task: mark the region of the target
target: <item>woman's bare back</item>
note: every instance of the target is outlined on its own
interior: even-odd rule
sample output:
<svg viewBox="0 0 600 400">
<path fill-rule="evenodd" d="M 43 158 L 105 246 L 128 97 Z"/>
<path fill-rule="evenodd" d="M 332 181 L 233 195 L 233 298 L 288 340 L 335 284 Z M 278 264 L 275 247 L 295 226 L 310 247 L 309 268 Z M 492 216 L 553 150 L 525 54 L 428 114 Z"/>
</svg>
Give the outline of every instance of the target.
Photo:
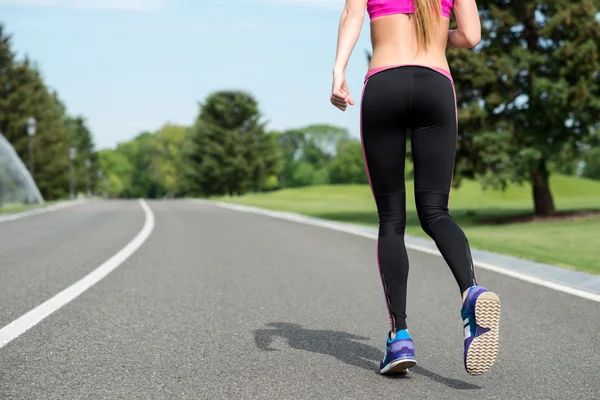
<svg viewBox="0 0 600 400">
<path fill-rule="evenodd" d="M 395 65 L 401 65 L 414 64 L 439 68 L 448 71 L 449 67 L 446 58 L 446 49 L 448 37 L 449 19 L 439 15 L 439 24 L 433 41 L 425 51 L 418 53 L 417 48 L 417 30 L 414 15 L 410 14 L 393 14 L 373 19 L 370 24 L 373 53 L 369 70 Z"/>
</svg>

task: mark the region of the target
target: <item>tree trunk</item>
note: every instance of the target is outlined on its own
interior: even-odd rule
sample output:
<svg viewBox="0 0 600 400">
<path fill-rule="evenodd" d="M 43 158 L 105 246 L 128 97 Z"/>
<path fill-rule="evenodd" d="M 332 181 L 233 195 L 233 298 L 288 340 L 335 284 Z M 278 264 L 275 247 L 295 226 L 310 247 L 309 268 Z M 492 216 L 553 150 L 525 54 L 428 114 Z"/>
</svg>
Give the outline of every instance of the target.
<svg viewBox="0 0 600 400">
<path fill-rule="evenodd" d="M 546 167 L 546 163 L 543 158 L 539 163 L 538 168 L 532 172 L 532 185 L 535 215 L 540 216 L 548 216 L 554 214 L 556 211 L 552 194 L 549 182 L 549 174 Z"/>
</svg>

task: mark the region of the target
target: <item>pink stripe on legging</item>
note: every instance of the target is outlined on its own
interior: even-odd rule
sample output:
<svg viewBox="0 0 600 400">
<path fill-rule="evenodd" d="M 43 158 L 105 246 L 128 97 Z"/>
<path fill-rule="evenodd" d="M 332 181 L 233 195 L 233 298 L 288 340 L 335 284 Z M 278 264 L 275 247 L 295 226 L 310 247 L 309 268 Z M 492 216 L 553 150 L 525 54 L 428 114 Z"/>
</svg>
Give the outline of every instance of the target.
<svg viewBox="0 0 600 400">
<path fill-rule="evenodd" d="M 362 124 L 362 110 L 364 95 L 367 83 L 366 80 L 362 90 L 361 99 L 360 122 L 360 131 L 361 145 L 363 156 L 364 165 L 368 180 L 369 186 L 371 190 L 374 200 L 375 198 L 368 166 L 364 144 Z M 379 258 L 379 238 L 377 238 L 376 243 L 376 257 L 379 274 L 382 287 L 384 293 L 385 301 L 388 312 L 391 329 L 392 331 L 394 328 L 393 317 L 390 308 L 381 272 L 381 268 Z"/>
<path fill-rule="evenodd" d="M 458 142 L 458 116 L 457 105 L 456 92 L 455 87 L 453 81 L 451 81 L 452 85 L 453 92 L 454 98 L 455 111 L 456 127 L 456 139 Z M 454 164 L 453 162 L 453 167 L 451 180 L 450 185 L 448 192 L 448 204 L 450 200 L 450 194 L 452 186 L 454 170 Z"/>
</svg>

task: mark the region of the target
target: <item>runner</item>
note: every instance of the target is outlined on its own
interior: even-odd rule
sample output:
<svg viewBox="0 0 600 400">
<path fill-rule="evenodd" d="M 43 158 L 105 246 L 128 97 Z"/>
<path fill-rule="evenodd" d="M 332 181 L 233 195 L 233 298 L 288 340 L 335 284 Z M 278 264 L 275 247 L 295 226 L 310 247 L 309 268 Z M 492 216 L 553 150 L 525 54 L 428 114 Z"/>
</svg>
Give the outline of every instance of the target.
<svg viewBox="0 0 600 400">
<path fill-rule="evenodd" d="M 391 329 L 388 334 L 385 356 L 380 365 L 380 374 L 403 372 L 416 364 L 414 343 L 406 327 L 406 296 L 409 262 L 404 241 L 406 217 L 405 166 L 406 134 L 410 129 L 414 171 L 415 203 L 422 228 L 435 242 L 457 281 L 462 297 L 461 317 L 464 323 L 464 367 L 469 374 L 479 375 L 489 370 L 497 356 L 499 337 L 500 300 L 496 294 L 478 285 L 467 237 L 448 213 L 449 194 L 453 177 L 458 123 L 454 85 L 445 54 L 446 46 L 472 48 L 480 42 L 481 27 L 475 0 L 432 0 L 346 0 L 339 28 L 336 59 L 333 74 L 331 103 L 343 111 L 354 102 L 345 79 L 346 66 L 360 34 L 366 8 L 371 21 L 370 31 L 373 48 L 373 56 L 365 79 L 361 104 L 361 136 L 366 171 L 379 215 L 379 232 L 377 244 L 377 260 L 389 313 Z M 450 15 L 453 10 L 458 28 L 449 30 Z"/>
</svg>

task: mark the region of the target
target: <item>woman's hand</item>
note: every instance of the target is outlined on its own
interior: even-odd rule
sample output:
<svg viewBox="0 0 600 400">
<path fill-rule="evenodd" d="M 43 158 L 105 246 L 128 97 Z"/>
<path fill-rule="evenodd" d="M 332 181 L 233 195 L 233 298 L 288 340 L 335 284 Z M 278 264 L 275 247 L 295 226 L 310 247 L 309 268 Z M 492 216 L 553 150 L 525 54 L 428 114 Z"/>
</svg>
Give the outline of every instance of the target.
<svg viewBox="0 0 600 400">
<path fill-rule="evenodd" d="M 344 74 L 334 74 L 332 89 L 332 94 L 330 100 L 332 104 L 344 112 L 346 109 L 348 104 L 354 105 L 354 101 L 351 95 L 350 95 L 348 87 Z"/>
<path fill-rule="evenodd" d="M 345 0 L 345 6 L 339 23 L 336 56 L 333 72 L 333 85 L 331 99 L 331 103 L 342 111 L 346 110 L 348 104 L 354 105 L 354 101 L 351 96 L 345 78 L 345 72 L 348 61 L 360 35 L 361 28 L 363 24 L 367 3 L 368 0 Z"/>
</svg>

